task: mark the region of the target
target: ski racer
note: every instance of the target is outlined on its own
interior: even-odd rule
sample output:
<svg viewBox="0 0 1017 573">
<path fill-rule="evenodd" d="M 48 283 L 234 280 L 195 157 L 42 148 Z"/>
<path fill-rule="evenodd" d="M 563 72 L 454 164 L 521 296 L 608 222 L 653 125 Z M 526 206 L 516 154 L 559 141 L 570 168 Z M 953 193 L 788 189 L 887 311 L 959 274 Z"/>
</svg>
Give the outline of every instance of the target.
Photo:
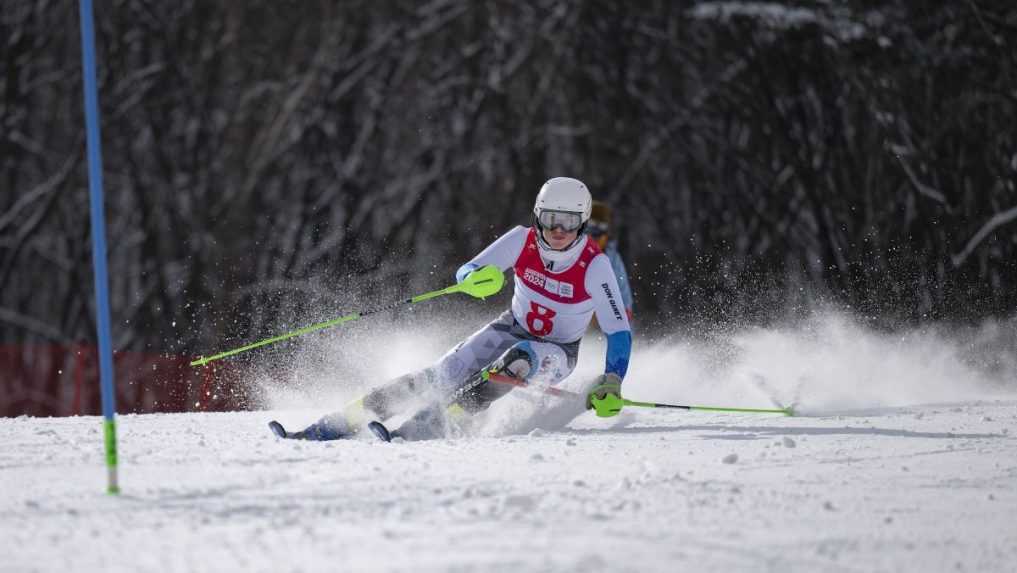
<svg viewBox="0 0 1017 573">
<path fill-rule="evenodd" d="M 606 365 L 586 397 L 586 408 L 612 394 L 620 398 L 631 350 L 631 332 L 612 263 L 585 231 L 592 212 L 592 197 L 586 185 L 574 178 L 558 177 L 548 180 L 539 191 L 534 205 L 532 227 L 517 226 L 503 235 L 458 270 L 455 276 L 460 283 L 472 272 L 487 265 L 514 272 L 514 291 L 511 308 L 452 349 L 432 366 L 398 378 L 368 393 L 343 411 L 325 417 L 300 432 L 287 433 L 277 421 L 269 425 L 279 437 L 319 440 L 339 439 L 353 434 L 371 417 L 383 420 L 406 411 L 424 395 L 427 404 L 392 433 L 411 440 L 441 437 L 447 426 L 447 415 L 480 412 L 515 386 L 487 381 L 492 372 L 523 382 L 554 385 L 566 378 L 576 366 L 581 338 L 594 315 L 607 340 Z M 390 439 L 388 429 L 375 420 L 368 425 L 381 439 Z"/>
</svg>

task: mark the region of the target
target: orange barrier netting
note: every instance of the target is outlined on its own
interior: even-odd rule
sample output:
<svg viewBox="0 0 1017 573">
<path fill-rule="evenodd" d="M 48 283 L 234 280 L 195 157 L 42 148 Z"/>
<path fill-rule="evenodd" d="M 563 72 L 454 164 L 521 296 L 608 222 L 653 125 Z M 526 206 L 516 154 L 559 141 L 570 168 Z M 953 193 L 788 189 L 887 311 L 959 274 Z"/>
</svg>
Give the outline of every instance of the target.
<svg viewBox="0 0 1017 573">
<path fill-rule="evenodd" d="M 97 415 L 101 413 L 101 395 L 99 383 L 97 348 L 93 345 L 0 345 L 0 416 L 32 415 L 37 416 Z M 188 365 L 195 357 L 130 351 L 114 351 L 114 361 L 117 409 L 121 413 L 177 412 L 206 410 L 221 411 L 245 409 L 245 398 L 239 385 L 240 371 L 227 363 L 195 368 Z"/>
</svg>

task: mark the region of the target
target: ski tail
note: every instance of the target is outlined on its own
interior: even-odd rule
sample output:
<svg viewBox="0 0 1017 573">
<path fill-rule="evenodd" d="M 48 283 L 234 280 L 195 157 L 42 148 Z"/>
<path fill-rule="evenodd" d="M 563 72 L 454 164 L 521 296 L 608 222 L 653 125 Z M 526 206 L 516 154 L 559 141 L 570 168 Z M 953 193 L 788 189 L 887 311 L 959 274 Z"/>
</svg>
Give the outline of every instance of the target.
<svg viewBox="0 0 1017 573">
<path fill-rule="evenodd" d="M 288 433 L 282 425 L 276 420 L 273 420 L 268 423 L 268 425 L 271 431 L 279 438 L 285 439 L 289 437 Z"/>
<path fill-rule="evenodd" d="M 372 421 L 367 424 L 367 428 L 380 440 L 384 442 L 391 442 L 392 438 L 392 434 L 385 425 L 378 421 Z"/>
</svg>

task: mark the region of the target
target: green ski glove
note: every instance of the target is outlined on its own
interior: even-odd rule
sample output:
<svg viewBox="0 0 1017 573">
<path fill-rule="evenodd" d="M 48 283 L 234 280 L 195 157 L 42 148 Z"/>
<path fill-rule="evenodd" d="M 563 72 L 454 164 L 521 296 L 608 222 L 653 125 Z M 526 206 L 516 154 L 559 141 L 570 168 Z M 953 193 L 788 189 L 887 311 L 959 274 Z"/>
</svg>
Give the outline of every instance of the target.
<svg viewBox="0 0 1017 573">
<path fill-rule="evenodd" d="M 621 397 L 621 379 L 615 373 L 608 373 L 598 377 L 593 389 L 587 394 L 586 408 L 595 410 L 598 417 L 611 417 L 617 415 L 621 410 L 624 404 Z"/>
</svg>

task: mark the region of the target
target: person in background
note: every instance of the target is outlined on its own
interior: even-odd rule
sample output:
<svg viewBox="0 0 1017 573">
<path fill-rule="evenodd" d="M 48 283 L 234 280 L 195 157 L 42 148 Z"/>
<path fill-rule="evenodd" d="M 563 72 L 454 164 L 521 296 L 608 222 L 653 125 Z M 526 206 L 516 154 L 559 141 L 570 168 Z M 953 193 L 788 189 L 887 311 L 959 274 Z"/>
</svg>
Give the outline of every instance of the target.
<svg viewBox="0 0 1017 573">
<path fill-rule="evenodd" d="M 594 200 L 592 206 L 592 210 L 587 232 L 608 258 L 617 279 L 620 292 L 627 316 L 630 322 L 633 318 L 633 300 L 631 288 L 625 265 L 618 250 L 617 240 L 612 237 L 613 228 L 612 221 L 612 211 L 610 206 L 603 202 Z"/>
</svg>

